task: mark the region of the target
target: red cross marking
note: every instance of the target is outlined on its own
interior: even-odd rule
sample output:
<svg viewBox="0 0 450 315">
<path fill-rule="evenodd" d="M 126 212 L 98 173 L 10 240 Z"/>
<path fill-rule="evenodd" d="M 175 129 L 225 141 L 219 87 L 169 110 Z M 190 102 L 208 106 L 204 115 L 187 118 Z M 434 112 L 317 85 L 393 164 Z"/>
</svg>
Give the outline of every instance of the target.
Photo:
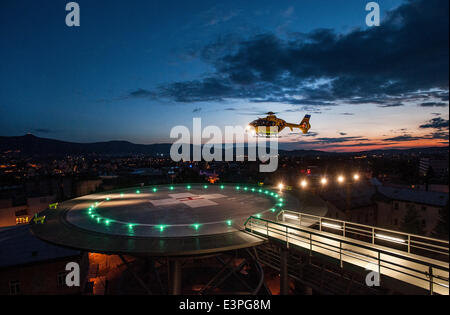
<svg viewBox="0 0 450 315">
<path fill-rule="evenodd" d="M 181 202 L 184 202 L 198 200 L 203 199 L 205 199 L 199 196 L 195 196 L 193 197 L 189 197 L 179 198 L 175 198 Z"/>
</svg>

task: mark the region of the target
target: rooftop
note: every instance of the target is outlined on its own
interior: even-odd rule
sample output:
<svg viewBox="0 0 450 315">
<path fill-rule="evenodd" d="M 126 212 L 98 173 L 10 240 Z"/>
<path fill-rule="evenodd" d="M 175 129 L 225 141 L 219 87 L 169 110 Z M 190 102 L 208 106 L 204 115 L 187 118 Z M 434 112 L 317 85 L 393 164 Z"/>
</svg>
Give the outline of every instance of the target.
<svg viewBox="0 0 450 315">
<path fill-rule="evenodd" d="M 12 227 L 0 228 L 0 268 L 44 261 L 62 258 L 75 256 L 80 254 L 80 251 L 72 250 L 50 244 L 40 240 L 31 233 L 29 225 L 21 225 Z"/>
</svg>

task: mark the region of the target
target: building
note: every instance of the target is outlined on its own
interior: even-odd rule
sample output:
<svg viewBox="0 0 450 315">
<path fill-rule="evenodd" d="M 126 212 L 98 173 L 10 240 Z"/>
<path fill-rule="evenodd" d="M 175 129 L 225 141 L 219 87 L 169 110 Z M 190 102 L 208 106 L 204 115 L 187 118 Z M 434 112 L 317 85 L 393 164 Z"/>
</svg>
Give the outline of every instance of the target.
<svg viewBox="0 0 450 315">
<path fill-rule="evenodd" d="M 38 239 L 32 235 L 28 224 L 16 227 L 0 228 L 0 295 L 42 295 L 81 294 L 85 283 L 89 266 L 89 260 L 88 255 L 79 251 L 67 249 L 49 244 Z M 75 262 L 79 264 L 80 268 L 80 287 L 67 287 L 65 284 L 65 278 L 67 274 L 65 267 L 68 262 Z"/>
<path fill-rule="evenodd" d="M 390 229 L 398 230 L 402 230 L 402 223 L 408 211 L 412 210 L 416 212 L 422 224 L 423 229 L 426 235 L 431 235 L 439 219 L 439 211 L 447 205 L 449 197 L 448 193 L 435 192 L 431 191 L 424 191 L 392 187 L 381 186 L 377 188 L 377 193 L 374 197 L 377 207 L 377 226 Z"/>
<path fill-rule="evenodd" d="M 45 196 L 31 197 L 20 199 L 0 199 L 0 228 L 3 227 L 25 224 L 29 223 L 34 215 L 48 208 L 49 204 L 53 203 L 57 200 L 55 195 L 51 195 L 49 196 Z"/>
<path fill-rule="evenodd" d="M 376 214 L 376 204 L 373 199 L 376 189 L 375 187 L 366 182 L 361 182 L 339 186 L 332 189 L 325 190 L 320 193 L 321 198 L 327 202 L 328 208 L 328 217 L 340 220 L 353 222 L 368 225 L 376 225 L 377 221 Z"/>
<path fill-rule="evenodd" d="M 403 230 L 403 222 L 409 210 L 414 210 L 417 215 L 417 219 L 421 225 L 424 235 L 431 236 L 440 218 L 440 210 L 447 205 L 449 197 L 449 193 L 412 189 L 408 188 L 384 186 L 376 180 L 349 185 L 345 185 L 331 189 L 322 191 L 319 196 L 327 202 L 328 208 L 328 217 L 335 219 L 383 228 L 401 231 Z"/>
<path fill-rule="evenodd" d="M 448 176 L 449 172 L 449 161 L 447 160 L 438 160 L 427 158 L 422 158 L 419 163 L 419 174 L 422 176 L 426 176 L 430 170 L 431 170 L 434 176 L 437 177 L 443 177 Z"/>
</svg>

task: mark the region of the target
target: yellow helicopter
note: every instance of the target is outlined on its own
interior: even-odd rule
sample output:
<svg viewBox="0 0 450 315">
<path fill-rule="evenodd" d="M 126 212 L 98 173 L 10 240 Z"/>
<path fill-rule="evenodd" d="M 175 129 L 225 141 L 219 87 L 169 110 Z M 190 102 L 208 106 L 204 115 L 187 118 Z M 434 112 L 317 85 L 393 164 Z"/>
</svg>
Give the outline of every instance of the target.
<svg viewBox="0 0 450 315">
<path fill-rule="evenodd" d="M 285 120 L 279 118 L 272 112 L 266 113 L 267 117 L 258 119 L 253 121 L 247 126 L 246 130 L 255 134 L 258 135 L 268 136 L 277 135 L 285 128 L 287 127 L 291 129 L 292 132 L 295 127 L 299 129 L 304 133 L 302 134 L 307 134 L 311 127 L 310 122 L 311 115 L 305 115 L 302 121 L 298 124 L 287 123 Z"/>
</svg>

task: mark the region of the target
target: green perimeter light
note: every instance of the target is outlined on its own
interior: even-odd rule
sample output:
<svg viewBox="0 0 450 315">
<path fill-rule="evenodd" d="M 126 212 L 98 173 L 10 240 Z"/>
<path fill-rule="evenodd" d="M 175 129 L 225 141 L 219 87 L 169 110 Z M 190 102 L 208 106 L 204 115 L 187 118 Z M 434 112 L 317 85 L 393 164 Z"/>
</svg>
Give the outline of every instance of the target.
<svg viewBox="0 0 450 315">
<path fill-rule="evenodd" d="M 204 189 L 207 189 L 209 187 L 206 185 L 204 185 Z"/>
<path fill-rule="evenodd" d="M 252 188 L 251 191 L 254 192 L 255 192 L 255 188 Z"/>
<path fill-rule="evenodd" d="M 108 197 L 107 196 L 106 201 L 110 201 L 110 198 Z"/>
<path fill-rule="evenodd" d="M 236 190 L 240 190 L 240 186 L 236 186 Z"/>
<path fill-rule="evenodd" d="M 274 212 L 277 210 L 273 208 L 269 211 Z"/>
<path fill-rule="evenodd" d="M 169 188 L 170 190 L 174 190 L 174 186 L 170 186 Z"/>
<path fill-rule="evenodd" d="M 186 187 L 189 191 L 191 188 L 191 186 L 189 185 Z"/>
<path fill-rule="evenodd" d="M 230 226 L 232 225 L 232 221 L 231 220 L 227 220 L 226 223 L 229 227 Z"/>
<path fill-rule="evenodd" d="M 152 188 L 153 192 L 157 192 L 157 188 L 153 188 L 153 190 Z"/>
<path fill-rule="evenodd" d="M 261 214 L 257 213 L 259 214 L 256 214 L 256 216 L 257 218 L 261 218 Z"/>
<path fill-rule="evenodd" d="M 140 194 L 140 190 L 136 190 L 136 194 Z"/>
<path fill-rule="evenodd" d="M 110 221 L 111 220 L 105 220 L 105 225 L 109 225 Z"/>
<path fill-rule="evenodd" d="M 128 225 L 129 229 L 133 229 L 134 225 L 135 224 L 130 224 Z"/>
<path fill-rule="evenodd" d="M 199 229 L 200 225 L 201 224 L 195 223 L 197 224 L 193 224 L 194 229 L 197 230 Z"/>
<path fill-rule="evenodd" d="M 163 232 L 166 227 L 165 225 L 160 225 L 156 227 L 161 231 L 159 232 Z"/>
<path fill-rule="evenodd" d="M 223 184 L 222 186 L 221 184 L 220 189 L 224 189 L 225 188 Z"/>
</svg>

